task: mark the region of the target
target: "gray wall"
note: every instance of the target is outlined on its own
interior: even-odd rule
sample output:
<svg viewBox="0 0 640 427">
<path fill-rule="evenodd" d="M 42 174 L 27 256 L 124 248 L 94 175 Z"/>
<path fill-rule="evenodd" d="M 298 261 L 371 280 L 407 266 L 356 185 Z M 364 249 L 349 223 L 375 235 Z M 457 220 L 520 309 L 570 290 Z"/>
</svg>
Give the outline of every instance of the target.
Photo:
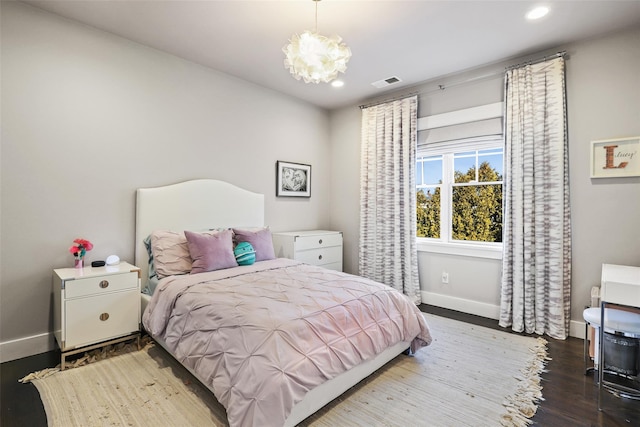
<svg viewBox="0 0 640 427">
<path fill-rule="evenodd" d="M 579 44 L 570 47 L 571 58 L 567 63 L 567 82 L 569 121 L 571 199 L 573 238 L 572 320 L 582 319 L 582 310 L 589 301 L 590 286 L 600 285 L 601 263 L 640 266 L 640 228 L 637 223 L 640 216 L 640 178 L 606 179 L 590 179 L 590 140 L 640 136 L 640 27 L 633 30 Z"/>
<path fill-rule="evenodd" d="M 87 238 L 96 245 L 86 259 L 103 259 L 111 253 L 133 263 L 136 188 L 158 186 L 196 178 L 222 179 L 266 196 L 266 222 L 274 230 L 328 228 L 330 196 L 328 178 L 330 174 L 329 117 L 327 111 L 164 53 L 15 2 L 2 2 L 2 69 L 1 82 L 2 98 L 1 205 L 0 358 L 5 359 L 43 351 L 52 345 L 51 269 L 72 265 L 72 256 L 66 251 L 75 237 Z M 313 184 L 312 199 L 275 198 L 275 163 L 277 159 L 312 164 Z"/>
<path fill-rule="evenodd" d="M 556 48 L 540 54 L 568 50 L 567 82 L 573 247 L 572 278 L 572 335 L 581 335 L 582 310 L 589 301 L 590 286 L 599 284 L 601 263 L 611 263 L 640 266 L 640 178 L 593 180 L 589 178 L 589 153 L 591 140 L 640 135 L 640 29 L 636 28 L 599 38 Z M 501 261 L 497 260 L 419 252 L 420 284 L 427 302 L 477 313 L 486 313 L 499 304 Z M 356 166 L 359 162 L 360 111 L 356 105 L 331 112 L 331 135 L 333 175 L 331 185 L 332 199 L 331 226 L 345 232 L 345 271 L 358 272 L 358 238 L 359 234 L 358 205 L 359 183 Z M 398 92 L 420 91 L 419 110 L 420 117 L 503 100 L 501 73 L 505 66 L 520 62 L 515 60 L 427 82 L 419 87 Z M 440 273 L 444 270 L 450 272 L 450 285 L 440 284 Z M 464 85 L 454 83 L 472 80 Z M 442 83 L 446 90 L 437 89 Z"/>
</svg>

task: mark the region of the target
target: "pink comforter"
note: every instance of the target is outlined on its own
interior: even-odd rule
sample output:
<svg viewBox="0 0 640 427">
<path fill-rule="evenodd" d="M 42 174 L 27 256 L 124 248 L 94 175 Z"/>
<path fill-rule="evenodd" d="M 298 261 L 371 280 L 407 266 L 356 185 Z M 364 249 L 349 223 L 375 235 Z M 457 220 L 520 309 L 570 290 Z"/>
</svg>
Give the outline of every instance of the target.
<svg viewBox="0 0 640 427">
<path fill-rule="evenodd" d="M 282 259 L 277 259 L 246 266 L 205 273 L 165 278 L 159 284 L 143 316 L 143 324 L 150 335 L 161 339 L 180 362 L 194 371 L 227 410 L 228 421 L 231 426 L 282 426 L 296 403 L 303 399 L 308 391 L 401 341 L 412 341 L 411 347 L 413 351 L 432 342 L 423 314 L 404 295 L 385 285 L 360 277 Z"/>
</svg>

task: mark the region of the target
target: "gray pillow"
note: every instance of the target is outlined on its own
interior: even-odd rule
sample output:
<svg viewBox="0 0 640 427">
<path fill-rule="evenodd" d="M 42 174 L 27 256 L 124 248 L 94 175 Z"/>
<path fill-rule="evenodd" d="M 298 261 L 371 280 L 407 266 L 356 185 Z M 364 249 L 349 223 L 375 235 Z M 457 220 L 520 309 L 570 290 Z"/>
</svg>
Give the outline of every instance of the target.
<svg viewBox="0 0 640 427">
<path fill-rule="evenodd" d="M 151 237 L 149 234 L 143 241 L 148 254 L 148 275 L 146 283 L 141 292 L 152 296 L 158 281 L 157 272 L 156 272 L 152 249 L 151 244 Z"/>
<path fill-rule="evenodd" d="M 193 261 L 191 268 L 191 274 L 206 272 L 238 266 L 233 251 L 232 230 L 225 230 L 216 233 L 208 234 L 204 234 L 187 231 L 184 232 L 187 242 L 190 256 Z"/>
</svg>

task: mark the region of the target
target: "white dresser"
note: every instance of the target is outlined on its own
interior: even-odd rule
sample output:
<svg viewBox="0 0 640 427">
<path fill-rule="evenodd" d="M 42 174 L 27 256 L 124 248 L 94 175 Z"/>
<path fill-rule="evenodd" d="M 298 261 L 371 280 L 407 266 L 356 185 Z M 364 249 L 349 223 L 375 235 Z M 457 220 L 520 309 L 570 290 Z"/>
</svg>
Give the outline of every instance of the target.
<svg viewBox="0 0 640 427">
<path fill-rule="evenodd" d="M 273 242 L 276 257 L 290 258 L 305 263 L 339 271 L 342 271 L 343 265 L 342 259 L 343 251 L 343 239 L 342 232 L 321 230 L 310 230 L 306 231 L 294 231 L 277 233 L 273 233 Z"/>
<path fill-rule="evenodd" d="M 62 352 L 61 369 L 64 369 L 65 356 L 133 338 L 139 338 L 140 324 L 140 271 L 137 267 L 123 262 L 118 265 L 102 267 L 67 268 L 55 269 L 53 273 L 54 317 L 54 334 Z"/>
</svg>

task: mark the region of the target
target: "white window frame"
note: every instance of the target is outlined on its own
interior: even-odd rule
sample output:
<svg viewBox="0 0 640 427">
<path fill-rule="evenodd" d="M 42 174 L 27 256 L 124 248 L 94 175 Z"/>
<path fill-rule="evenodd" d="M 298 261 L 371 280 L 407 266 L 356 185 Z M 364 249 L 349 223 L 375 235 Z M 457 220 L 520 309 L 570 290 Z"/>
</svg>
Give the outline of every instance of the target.
<svg viewBox="0 0 640 427">
<path fill-rule="evenodd" d="M 451 228 L 453 165 L 454 152 L 460 152 L 480 150 L 499 147 L 503 147 L 502 138 L 485 138 L 481 141 L 452 141 L 447 144 L 447 148 L 438 151 L 425 148 L 419 149 L 418 157 L 443 154 L 443 183 L 441 187 L 441 226 L 439 239 L 421 237 L 417 238 L 418 251 L 443 254 L 492 259 L 502 259 L 503 243 L 494 242 L 457 241 L 451 240 Z M 498 117 L 502 117 L 503 102 L 497 103 L 418 119 L 418 130 L 427 130 L 433 128 L 470 122 Z M 445 180 L 445 176 L 450 178 Z"/>
</svg>

